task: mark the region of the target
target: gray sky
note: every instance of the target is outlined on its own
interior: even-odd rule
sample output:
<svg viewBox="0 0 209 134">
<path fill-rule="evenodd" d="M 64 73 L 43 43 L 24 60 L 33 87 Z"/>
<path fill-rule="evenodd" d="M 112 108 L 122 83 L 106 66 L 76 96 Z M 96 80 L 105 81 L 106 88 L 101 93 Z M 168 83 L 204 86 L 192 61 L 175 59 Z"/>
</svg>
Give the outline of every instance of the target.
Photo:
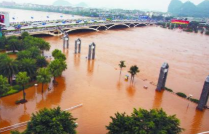
<svg viewBox="0 0 209 134">
<path fill-rule="evenodd" d="M 136 9 L 143 10 L 145 9 L 157 11 L 162 11 L 166 12 L 169 4 L 171 0 L 75 0 L 66 0 L 69 2 L 73 4 L 79 3 L 80 2 L 84 2 L 88 4 L 89 6 L 98 7 L 104 7 L 115 8 L 132 9 Z M 51 5 L 56 0 L 0 0 L 1 1 L 14 1 L 18 3 L 31 3 L 40 4 Z M 188 0 L 190 1 L 194 3 L 194 4 L 198 4 L 204 0 Z M 187 0 L 181 0 L 184 2 L 189 1 Z"/>
</svg>

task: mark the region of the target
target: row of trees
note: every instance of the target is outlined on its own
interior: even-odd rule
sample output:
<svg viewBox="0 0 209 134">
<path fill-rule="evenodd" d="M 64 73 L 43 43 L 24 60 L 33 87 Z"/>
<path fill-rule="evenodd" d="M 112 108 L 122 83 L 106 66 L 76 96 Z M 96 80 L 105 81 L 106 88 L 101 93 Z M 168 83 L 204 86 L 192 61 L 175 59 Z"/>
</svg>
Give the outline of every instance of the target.
<svg viewBox="0 0 209 134">
<path fill-rule="evenodd" d="M 16 76 L 16 81 L 21 87 L 22 85 L 23 95 L 23 100 L 20 102 L 24 102 L 26 101 L 25 96 L 25 84 L 27 84 L 28 83 L 30 79 L 30 75 L 29 76 L 28 72 L 31 73 L 32 70 L 33 73 L 33 74 L 36 73 L 37 83 L 42 83 L 42 94 L 43 92 L 43 88 L 44 84 L 49 83 L 51 80 L 52 75 L 54 78 L 54 80 L 52 81 L 56 82 L 55 79 L 56 77 L 60 76 L 65 69 L 67 69 L 67 65 L 65 61 L 66 59 L 65 55 L 59 50 L 55 49 L 53 52 L 53 57 L 54 55 L 55 60 L 52 61 L 48 66 L 48 67 L 39 68 L 37 71 L 38 72 L 33 72 L 34 71 L 36 71 L 31 67 L 33 67 L 34 66 L 29 66 L 29 68 L 27 69 L 33 69 L 31 70 L 25 70 L 27 71 L 19 72 Z M 0 75 L 0 87 L 2 87 L 0 91 L 2 94 L 8 91 L 10 89 L 8 88 L 9 82 L 4 80 L 8 79 L 7 78 Z M 28 62 L 29 65 L 31 65 L 30 62 Z M 24 65 L 27 66 L 27 64 Z"/>
<path fill-rule="evenodd" d="M 135 75 L 140 72 L 140 71 L 136 65 L 132 65 L 134 66 L 131 66 L 128 72 L 131 74 L 131 82 L 135 81 L 134 80 Z M 121 74 L 122 69 L 126 67 L 125 62 L 126 61 L 120 61 L 119 68 L 120 66 L 120 76 Z"/>
<path fill-rule="evenodd" d="M 31 81 L 36 80 L 40 83 L 42 83 L 42 93 L 43 91 L 43 86 L 45 83 L 49 83 L 51 79 L 51 77 L 55 77 L 54 78 L 53 82 L 56 83 L 56 77 L 60 76 L 65 69 L 67 68 L 66 59 L 65 55 L 59 50 L 55 49 L 52 54 L 54 58 L 53 62 L 52 60 L 48 65 L 48 63 L 43 55 L 43 51 L 45 50 L 49 50 L 50 49 L 50 45 L 42 39 L 30 36 L 27 32 L 23 33 L 19 39 L 17 37 L 13 36 L 6 38 L 0 38 L 0 40 L 6 40 L 0 45 L 4 47 L 2 48 L 9 48 L 6 46 L 11 46 L 12 44 L 13 52 L 16 50 L 20 51 L 17 54 L 17 58 L 15 59 L 10 58 L 7 54 L 0 54 L 0 88 L 1 96 L 5 93 L 6 93 L 12 88 L 8 85 L 14 85 L 12 77 L 13 78 L 17 77 L 16 78 L 16 83 L 20 85 L 22 87 L 23 93 L 23 101 L 25 101 L 25 85 Z M 5 82 L 5 79 L 7 79 L 7 82 Z M 10 43 L 8 42 L 13 42 L 14 43 Z"/>
<path fill-rule="evenodd" d="M 49 50 L 50 46 L 48 42 L 44 41 L 43 39 L 37 38 L 31 36 L 26 32 L 22 34 L 20 38 L 19 38 L 15 36 L 11 36 L 7 38 L 4 37 L 0 38 L 0 40 L 4 41 L 0 41 L 1 45 L 0 45 L 2 49 L 11 50 L 14 54 L 16 50 L 20 52 L 17 53 L 17 58 L 15 59 L 10 58 L 7 54 L 0 54 L 0 75 L 2 75 L 8 78 L 8 81 L 11 85 L 11 80 L 14 74 L 16 74 L 19 72 L 27 72 L 27 73 L 31 79 L 32 80 L 36 75 L 37 69 L 41 67 L 45 67 L 48 64 L 46 60 L 42 55 L 44 50 Z"/>
<path fill-rule="evenodd" d="M 158 110 L 157 109 L 153 109 L 149 111 L 144 109 L 134 109 L 133 113 L 130 115 L 126 115 L 126 113 L 120 113 L 116 112 L 115 117 L 110 117 L 112 120 L 106 128 L 108 130 L 108 134 L 178 134 L 185 130 L 180 127 L 180 122 L 176 117 L 175 115 L 168 116 L 162 109 Z M 72 118 L 74 117 L 69 113 L 65 111 L 61 111 L 59 106 L 58 108 L 50 109 L 44 109 L 40 111 L 36 114 L 33 114 L 31 120 L 27 125 L 26 129 L 22 134 L 76 134 L 76 118 Z M 12 134 L 21 134 L 20 132 L 16 131 L 13 131 Z"/>
</svg>

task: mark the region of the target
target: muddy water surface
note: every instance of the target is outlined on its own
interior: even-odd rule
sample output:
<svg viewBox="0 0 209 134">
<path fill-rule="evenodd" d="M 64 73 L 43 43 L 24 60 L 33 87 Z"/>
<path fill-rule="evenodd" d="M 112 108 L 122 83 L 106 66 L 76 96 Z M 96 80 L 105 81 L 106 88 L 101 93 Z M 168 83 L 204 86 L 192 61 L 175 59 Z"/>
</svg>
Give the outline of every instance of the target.
<svg viewBox="0 0 209 134">
<path fill-rule="evenodd" d="M 7 97 L 1 98 L 0 124 L 0 128 L 29 120 L 32 113 L 45 107 L 52 108 L 59 105 L 63 110 L 82 103 L 82 107 L 75 109 L 71 111 L 74 117 L 78 118 L 77 122 L 79 125 L 77 129 L 78 133 L 83 134 L 103 134 L 107 132 L 105 127 L 110 121 L 109 116 L 113 116 L 115 112 L 125 112 L 130 114 L 134 108 L 142 108 L 146 109 L 157 108 L 163 108 L 169 114 L 175 114 L 181 121 L 181 126 L 186 129 L 183 133 L 190 134 L 195 134 L 195 133 L 209 130 L 209 125 L 208 121 L 209 115 L 209 111 L 200 112 L 195 110 L 197 105 L 166 91 L 160 93 L 155 92 L 156 86 L 150 83 L 157 83 L 160 68 L 163 62 L 168 62 L 170 67 L 166 86 L 173 89 L 176 92 L 183 92 L 187 94 L 192 94 L 195 98 L 199 98 L 204 81 L 209 71 L 208 55 L 209 47 L 209 37 L 199 34 L 190 34 L 176 30 L 172 31 L 155 27 L 146 27 L 142 28 L 135 28 L 94 32 L 70 34 L 70 45 L 69 49 L 63 49 L 61 37 L 43 37 L 47 41 L 51 43 L 51 51 L 57 48 L 61 50 L 66 54 L 67 58 L 68 69 L 57 80 L 59 84 L 54 86 L 51 84 L 45 86 L 45 90 L 43 94 L 41 92 L 41 86 L 36 87 L 32 87 L 26 90 L 27 103 L 22 105 L 14 105 L 15 101 L 22 98 L 22 92 Z M 124 80 L 124 75 L 128 74 L 127 72 L 131 65 L 137 65 L 141 71 L 137 76 L 133 85 Z M 88 46 L 91 42 L 95 42 L 96 46 L 96 60 L 92 61 L 86 60 Z M 82 44 L 81 54 L 74 54 L 74 40 L 81 37 Z M 120 77 L 118 65 L 120 60 L 125 60 L 127 65 Z M 144 84 L 148 86 L 148 90 L 143 88 Z M 50 52 L 44 53 L 49 56 Z M 48 86 L 52 89 L 47 91 Z"/>
</svg>

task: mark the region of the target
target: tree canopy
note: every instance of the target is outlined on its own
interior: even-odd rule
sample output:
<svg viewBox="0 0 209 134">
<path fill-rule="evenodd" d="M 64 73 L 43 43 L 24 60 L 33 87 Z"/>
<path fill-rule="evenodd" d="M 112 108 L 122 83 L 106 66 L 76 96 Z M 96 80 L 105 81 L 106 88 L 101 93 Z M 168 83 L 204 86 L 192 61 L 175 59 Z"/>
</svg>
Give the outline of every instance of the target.
<svg viewBox="0 0 209 134">
<path fill-rule="evenodd" d="M 71 113 L 64 111 L 61 110 L 60 107 L 56 107 L 58 108 L 50 109 L 45 109 L 41 110 L 35 114 L 33 114 L 30 122 L 28 123 L 27 128 L 24 133 L 29 134 L 76 134 L 76 130 L 74 129 L 78 126 L 75 123 L 76 118 L 73 118 L 72 114 L 71 116 Z"/>
<path fill-rule="evenodd" d="M 6 77 L 3 77 L 1 74 L 0 77 L 0 96 L 7 92 L 8 90 L 9 92 L 9 85 Z"/>
<path fill-rule="evenodd" d="M 66 60 L 66 57 L 60 50 L 56 49 L 52 52 L 52 55 L 55 59 Z"/>
<path fill-rule="evenodd" d="M 38 70 L 37 81 L 37 82 L 42 83 L 42 94 L 43 92 L 43 85 L 50 82 L 51 80 L 51 74 L 49 72 L 48 68 L 41 68 Z"/>
<path fill-rule="evenodd" d="M 65 61 L 57 59 L 54 60 L 50 63 L 48 67 L 49 67 L 49 71 L 54 77 L 54 82 L 56 82 L 55 77 L 56 77 L 60 76 L 65 69 L 67 69 L 67 65 Z"/>
<path fill-rule="evenodd" d="M 132 114 L 130 116 L 125 113 L 117 113 L 116 112 L 115 117 L 110 117 L 112 120 L 106 128 L 107 128 L 109 134 L 178 134 L 182 132 L 183 130 L 180 126 L 180 122 L 176 117 L 175 115 L 168 116 L 162 109 L 158 110 L 157 109 L 153 109 L 149 111 L 144 109 L 138 109 L 140 110 L 134 109 Z"/>
<path fill-rule="evenodd" d="M 125 62 L 126 61 L 120 61 L 119 68 L 120 66 L 120 75 L 123 67 L 124 69 L 126 67 Z"/>
<path fill-rule="evenodd" d="M 25 88 L 25 83 L 26 85 L 29 81 L 30 77 L 27 76 L 27 72 L 19 72 L 16 76 L 16 82 L 22 86 L 23 88 L 23 99 L 25 102 L 25 95 L 26 95 L 24 90 Z"/>
<path fill-rule="evenodd" d="M 137 66 L 135 65 L 133 66 L 131 66 L 129 71 L 128 71 L 131 75 L 132 80 L 134 80 L 135 75 L 140 72 Z"/>
</svg>

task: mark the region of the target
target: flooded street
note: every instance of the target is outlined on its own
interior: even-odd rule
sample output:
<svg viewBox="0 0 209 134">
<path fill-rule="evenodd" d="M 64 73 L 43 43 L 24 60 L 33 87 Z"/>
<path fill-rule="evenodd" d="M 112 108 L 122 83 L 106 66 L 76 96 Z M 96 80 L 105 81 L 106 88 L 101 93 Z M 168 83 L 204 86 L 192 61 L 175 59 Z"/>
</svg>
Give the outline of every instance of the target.
<svg viewBox="0 0 209 134">
<path fill-rule="evenodd" d="M 26 90 L 26 99 L 29 101 L 25 104 L 19 105 L 15 105 L 15 101 L 22 98 L 22 92 L 6 97 L 0 99 L 0 128 L 29 120 L 32 113 L 45 107 L 50 108 L 60 106 L 63 110 L 79 104 L 83 104 L 83 106 L 70 111 L 77 120 L 78 126 L 77 130 L 79 134 L 104 134 L 107 132 L 105 127 L 111 121 L 109 116 L 113 116 L 117 112 L 125 112 L 129 114 L 133 111 L 133 108 L 142 108 L 147 109 L 158 108 L 162 108 L 170 115 L 176 114 L 177 118 L 181 119 L 181 127 L 185 128 L 184 134 L 193 134 L 205 131 L 209 131 L 209 110 L 205 110 L 204 112 L 196 111 L 197 104 L 188 101 L 166 91 L 160 93 L 155 91 L 161 65 L 166 61 L 170 65 L 166 87 L 170 88 L 175 92 L 182 92 L 188 95 L 192 94 L 194 98 L 199 99 L 205 79 L 209 73 L 209 36 L 199 34 L 182 32 L 179 30 L 169 30 L 153 26 L 147 27 L 132 28 L 106 31 L 78 33 L 70 34 L 70 45 L 69 49 L 63 49 L 61 37 L 45 37 L 43 38 L 51 44 L 51 51 L 44 53 L 49 56 L 54 49 L 61 49 L 67 58 L 68 68 L 61 77 L 57 78 L 58 85 L 53 86 L 52 84 L 46 85 L 43 95 L 41 92 L 41 84 L 37 87 L 32 87 Z M 131 65 L 138 65 L 140 72 L 135 79 L 133 85 L 123 79 L 127 73 Z M 92 61 L 88 61 L 86 57 L 88 53 L 88 45 L 93 42 L 96 44 L 96 60 Z M 74 44 L 77 37 L 82 40 L 81 54 L 74 54 Z M 125 60 L 127 66 L 122 72 L 121 77 L 118 65 L 121 60 Z M 148 90 L 143 88 L 144 85 L 148 86 Z M 52 89 L 47 91 L 48 86 Z"/>
</svg>

